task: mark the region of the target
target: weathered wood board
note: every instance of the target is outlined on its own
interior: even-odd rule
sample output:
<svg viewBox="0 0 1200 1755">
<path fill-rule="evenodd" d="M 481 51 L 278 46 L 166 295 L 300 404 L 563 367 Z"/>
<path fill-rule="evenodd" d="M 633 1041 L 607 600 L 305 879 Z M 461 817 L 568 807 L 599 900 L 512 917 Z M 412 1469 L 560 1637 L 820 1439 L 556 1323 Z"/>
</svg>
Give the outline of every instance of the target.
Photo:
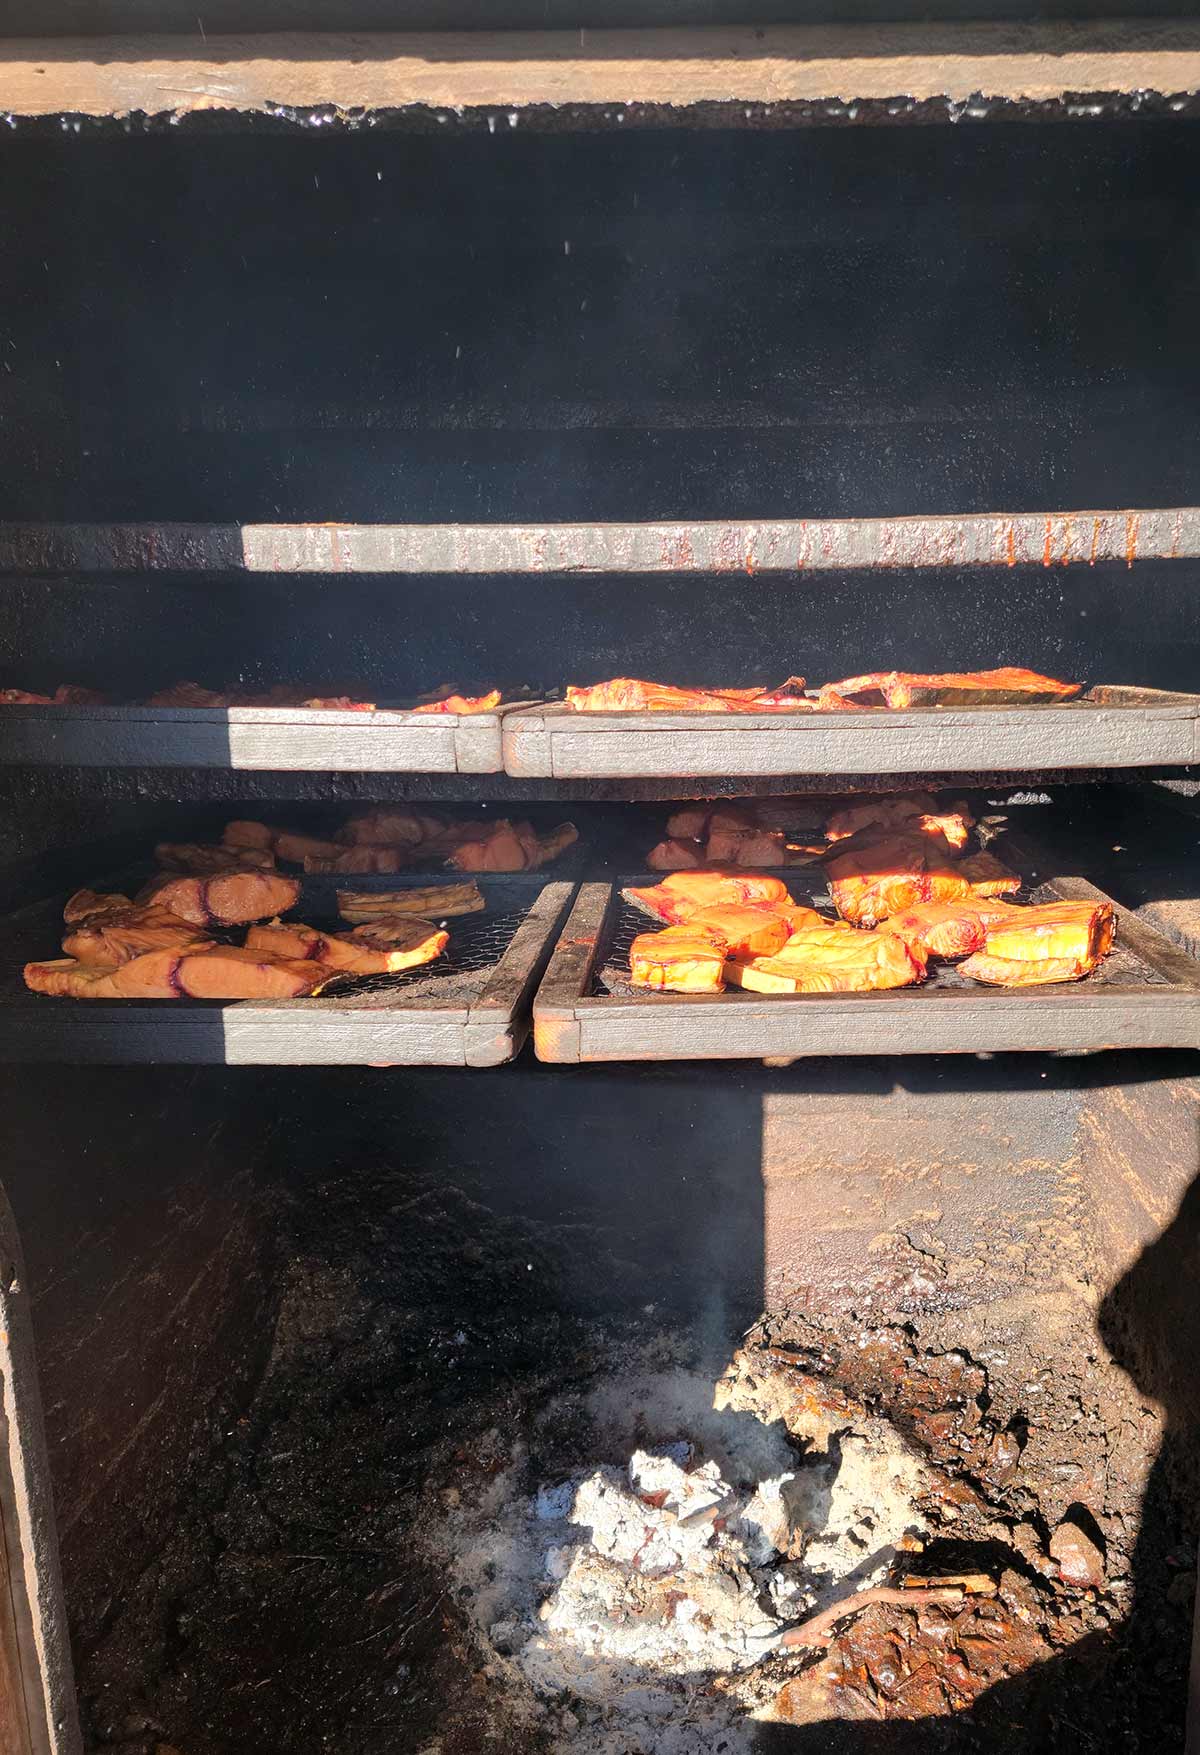
<svg viewBox="0 0 1200 1755">
<path fill-rule="evenodd" d="M 1200 758 L 1200 696 L 1148 689 L 1107 686 L 1092 689 L 1077 701 L 1035 707 L 920 708 L 906 711 L 770 712 L 761 714 L 579 713 L 559 704 L 511 711 L 503 725 L 504 767 L 509 776 L 572 779 L 670 776 L 830 775 L 853 773 L 1033 772 L 1189 764 Z"/>
<path fill-rule="evenodd" d="M 445 959 L 405 974 L 359 980 L 328 996 L 287 1001 L 222 1003 L 180 999 L 102 1002 L 51 999 L 28 992 L 21 977 L 23 962 L 54 956 L 60 938 L 62 897 L 22 910 L 0 924 L 0 1062 L 325 1065 L 348 1064 L 488 1066 L 512 1060 L 528 1036 L 532 997 L 575 887 L 570 881 L 547 882 L 541 875 L 479 878 L 487 910 L 448 921 L 451 942 Z M 307 880 L 296 918 L 333 922 L 333 889 L 340 880 Z M 355 889 L 392 889 L 431 881 L 423 877 L 354 877 Z"/>
<path fill-rule="evenodd" d="M 936 972 L 925 986 L 865 994 L 759 995 L 733 990 L 714 995 L 598 993 L 595 975 L 609 954 L 623 905 L 619 893 L 624 884 L 656 881 L 652 877 L 582 885 L 534 1003 L 534 1038 L 537 1057 L 549 1062 L 790 1057 L 837 1055 L 1078 1051 L 1126 1047 L 1200 1047 L 1200 964 L 1117 904 L 1117 945 L 1109 960 L 1087 981 L 1014 991 L 982 986 L 945 969 Z M 1090 883 L 1072 875 L 1045 878 L 1046 899 L 1108 899 Z"/>
<path fill-rule="evenodd" d="M 171 708 L 33 705 L 0 707 L 0 765 L 115 767 L 198 767 L 256 771 L 385 772 L 484 774 L 502 770 L 501 720 L 507 709 L 472 715 L 432 715 L 384 709 L 373 712 L 283 708 L 175 709 Z"/>
</svg>

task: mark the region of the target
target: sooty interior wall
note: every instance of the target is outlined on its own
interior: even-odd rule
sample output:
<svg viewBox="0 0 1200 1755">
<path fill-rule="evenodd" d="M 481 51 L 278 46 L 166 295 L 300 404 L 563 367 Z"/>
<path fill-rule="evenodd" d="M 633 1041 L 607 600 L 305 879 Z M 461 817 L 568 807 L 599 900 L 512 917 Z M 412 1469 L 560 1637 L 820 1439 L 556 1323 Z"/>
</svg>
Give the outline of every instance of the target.
<svg viewBox="0 0 1200 1755">
<path fill-rule="evenodd" d="M 1189 121 L 746 132 L 536 135 L 497 116 L 494 134 L 446 125 L 428 137 L 379 131 L 170 135 L 116 140 L 6 132 L 2 150 L 0 517 L 57 519 L 542 519 L 813 516 L 1186 503 L 1193 496 L 1198 446 L 1195 216 L 1200 194 L 1200 134 Z"/>
<path fill-rule="evenodd" d="M 1193 689 L 1200 671 L 1200 563 L 1181 561 L 1044 570 L 1041 566 L 894 573 L 626 578 L 601 577 L 439 578 L 239 575 L 235 577 L 0 581 L 0 685 L 49 690 L 65 680 L 97 687 L 119 698 L 143 698 L 183 676 L 221 687 L 238 681 L 310 685 L 315 692 L 344 689 L 382 702 L 406 700 L 448 681 L 473 693 L 494 686 L 550 691 L 612 675 L 647 675 L 684 684 L 777 683 L 791 671 L 818 682 L 880 666 L 933 670 L 1020 663 L 1073 679 Z"/>
</svg>

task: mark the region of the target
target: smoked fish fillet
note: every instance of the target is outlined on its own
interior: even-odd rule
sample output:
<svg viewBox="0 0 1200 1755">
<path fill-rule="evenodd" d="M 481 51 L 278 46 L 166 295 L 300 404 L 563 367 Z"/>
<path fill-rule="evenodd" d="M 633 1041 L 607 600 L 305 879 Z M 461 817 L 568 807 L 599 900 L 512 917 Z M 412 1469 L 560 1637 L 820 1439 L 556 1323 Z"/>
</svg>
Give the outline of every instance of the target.
<svg viewBox="0 0 1200 1755">
<path fill-rule="evenodd" d="M 316 961 L 268 956 L 256 950 L 241 947 L 217 946 L 210 950 L 180 957 L 175 977 L 179 990 L 188 997 L 218 1000 L 241 1000 L 292 999 L 311 995 L 330 977 L 331 969 Z"/>
<path fill-rule="evenodd" d="M 688 932 L 698 932 L 722 943 L 728 955 L 748 957 L 771 954 L 781 949 L 788 940 L 792 929 L 786 920 L 767 905 L 735 904 L 720 904 L 699 909 L 688 918 L 686 925 Z"/>
<path fill-rule="evenodd" d="M 655 871 L 697 870 L 703 867 L 707 862 L 704 846 L 699 841 L 674 838 L 667 838 L 655 845 L 647 856 L 646 862 L 648 869 Z"/>
<path fill-rule="evenodd" d="M 141 907 L 130 904 L 127 908 L 102 912 L 71 927 L 62 940 L 62 949 L 65 956 L 84 962 L 112 966 L 123 964 L 151 951 L 192 949 L 211 942 L 205 935 L 204 929 L 184 920 L 165 908 L 153 905 Z"/>
<path fill-rule="evenodd" d="M 639 934 L 630 946 L 630 981 L 633 986 L 689 993 L 722 991 L 726 949 L 721 939 L 684 925 L 673 925 L 659 931 Z"/>
<path fill-rule="evenodd" d="M 299 900 L 301 888 L 299 881 L 274 872 L 238 871 L 207 878 L 161 874 L 145 886 L 136 898 L 140 904 L 157 903 L 189 922 L 202 926 L 232 926 L 270 918 L 291 910 Z"/>
<path fill-rule="evenodd" d="M 967 879 L 976 895 L 987 898 L 1015 894 L 1022 888 L 1022 879 L 991 852 L 986 851 L 965 856 L 955 868 Z"/>
<path fill-rule="evenodd" d="M 1064 901 L 1013 910 L 1002 921 L 987 930 L 984 947 L 961 965 L 961 972 L 989 985 L 1022 986 L 1078 979 L 1092 972 L 1111 948 L 1116 925 L 1110 902 Z"/>
<path fill-rule="evenodd" d="M 539 869 L 553 860 L 578 840 L 578 831 L 572 823 L 565 822 L 544 836 L 539 836 L 528 822 L 512 823 L 502 819 L 494 824 L 486 838 L 465 842 L 451 852 L 446 862 L 452 869 L 469 872 L 513 872 Z"/>
<path fill-rule="evenodd" d="M 467 697 L 460 694 L 451 694 L 439 700 L 412 709 L 416 714 L 446 714 L 469 715 L 492 711 L 501 704 L 502 696 L 500 690 L 493 690 L 479 697 Z"/>
<path fill-rule="evenodd" d="M 174 999 L 182 996 L 178 976 L 183 957 L 180 951 L 167 949 L 148 952 L 119 965 L 106 965 L 67 958 L 26 964 L 24 970 L 25 984 L 31 991 L 49 996 L 82 999 Z"/>
<path fill-rule="evenodd" d="M 0 705 L 39 704 L 69 705 L 106 704 L 108 697 L 100 692 L 81 685 L 59 684 L 52 695 L 48 695 L 16 689 L 0 689 Z"/>
<path fill-rule="evenodd" d="M 361 924 L 398 915 L 409 915 L 421 918 L 450 918 L 484 910 L 487 903 L 473 879 L 460 882 L 378 891 L 337 890 L 337 898 L 340 917 L 350 923 Z"/>
<path fill-rule="evenodd" d="M 65 905 L 63 913 L 64 922 L 68 925 L 78 924 L 102 914 L 127 911 L 134 906 L 133 899 L 122 894 L 96 892 L 88 888 L 82 888 L 71 895 Z"/>
<path fill-rule="evenodd" d="M 357 975 L 393 974 L 431 962 L 443 952 L 449 939 L 448 932 L 416 917 L 382 918 L 344 934 L 325 933 L 307 925 L 278 922 L 250 926 L 245 943 L 247 949 L 281 958 L 316 962 L 327 968 Z"/>
<path fill-rule="evenodd" d="M 778 878 L 763 873 L 702 870 L 693 872 L 679 872 L 666 877 L 658 885 L 648 888 L 631 887 L 623 892 L 626 899 L 656 918 L 669 924 L 683 923 L 700 908 L 725 904 L 759 903 L 792 903 L 785 884 Z"/>
<path fill-rule="evenodd" d="M 970 882 L 948 863 L 920 836 L 898 835 L 835 857 L 827 866 L 830 893 L 839 916 L 857 926 L 871 929 L 889 916 L 922 902 L 963 900 L 972 894 Z"/>
<path fill-rule="evenodd" d="M 1067 700 L 1081 692 L 1082 684 L 1065 682 L 1019 667 L 1004 667 L 985 671 L 931 674 L 892 672 L 868 673 L 821 686 L 817 702 L 823 706 L 828 695 L 830 705 L 850 701 L 857 705 L 881 704 L 895 710 L 925 705 L 1037 704 Z"/>
<path fill-rule="evenodd" d="M 773 691 L 759 687 L 740 689 L 701 689 L 680 687 L 630 678 L 617 678 L 585 687 L 569 686 L 566 691 L 566 704 L 576 712 L 613 712 L 636 711 L 750 713 L 776 709 L 813 710 L 814 704 L 802 694 L 804 678 L 791 678 L 781 689 Z"/>
<path fill-rule="evenodd" d="M 275 829 L 265 824 L 250 820 L 229 822 L 223 831 L 222 846 L 239 852 L 264 851 L 289 863 L 302 865 L 305 859 L 311 857 L 334 857 L 342 850 L 338 844 L 330 840 L 301 833 Z"/>
<path fill-rule="evenodd" d="M 805 993 L 868 992 L 914 984 L 924 979 L 924 965 L 899 937 L 868 931 L 857 931 L 835 924 L 796 932 L 776 955 L 751 960 L 733 959 L 726 962 L 724 977 L 734 985 L 756 992 Z"/>
<path fill-rule="evenodd" d="M 983 948 L 989 926 L 1012 919 L 1017 921 L 1028 911 L 1003 901 L 990 901 L 980 896 L 958 901 L 920 903 L 892 915 L 881 922 L 878 931 L 900 937 L 913 954 L 924 962 L 930 956 L 948 960 L 969 955 Z"/>
<path fill-rule="evenodd" d="M 233 870 L 245 869 L 274 870 L 275 860 L 272 850 L 259 847 L 231 848 L 227 846 L 163 842 L 155 846 L 155 858 L 163 870 L 201 876 L 209 876 Z"/>
</svg>

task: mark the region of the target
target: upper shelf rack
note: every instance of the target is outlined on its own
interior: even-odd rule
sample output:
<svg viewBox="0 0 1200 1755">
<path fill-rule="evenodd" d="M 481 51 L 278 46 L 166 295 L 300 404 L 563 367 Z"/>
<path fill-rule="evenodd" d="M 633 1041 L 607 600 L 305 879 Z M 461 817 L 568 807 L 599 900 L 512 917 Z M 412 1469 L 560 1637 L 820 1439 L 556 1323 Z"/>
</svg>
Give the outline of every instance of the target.
<svg viewBox="0 0 1200 1755">
<path fill-rule="evenodd" d="M 500 524 L 268 523 L 227 524 L 159 522 L 46 524 L 0 523 L 0 574 L 171 572 L 474 574 L 590 574 L 797 573 L 838 570 L 1045 566 L 1200 558 L 1200 507 L 1180 507 L 835 519 L 729 520 Z"/>
</svg>

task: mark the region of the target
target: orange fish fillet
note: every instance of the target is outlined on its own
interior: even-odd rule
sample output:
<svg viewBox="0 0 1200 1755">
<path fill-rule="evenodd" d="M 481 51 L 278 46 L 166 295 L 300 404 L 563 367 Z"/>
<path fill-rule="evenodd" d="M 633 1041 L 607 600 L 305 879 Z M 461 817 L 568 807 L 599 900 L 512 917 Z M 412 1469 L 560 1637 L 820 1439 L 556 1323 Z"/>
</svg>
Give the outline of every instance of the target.
<svg viewBox="0 0 1200 1755">
<path fill-rule="evenodd" d="M 239 871 L 206 878 L 162 874 L 144 887 L 136 900 L 140 903 L 156 903 L 167 908 L 184 920 L 200 926 L 231 926 L 268 918 L 290 911 L 299 899 L 301 886 L 298 881 L 273 872 Z"/>
<path fill-rule="evenodd" d="M 190 843 L 159 843 L 155 849 L 155 856 L 161 869 L 201 876 L 207 876 L 238 869 L 274 869 L 274 854 L 268 849 L 257 847 L 234 848 Z"/>
<path fill-rule="evenodd" d="M 760 687 L 741 689 L 693 689 L 629 678 L 618 678 L 586 687 L 567 687 L 566 702 L 573 711 L 612 712 L 637 711 L 751 713 L 778 708 L 813 710 L 814 704 L 802 696 L 803 678 L 791 678 L 781 690 L 766 690 Z"/>
<path fill-rule="evenodd" d="M 440 700 L 417 707 L 411 711 L 421 714 L 452 714 L 465 715 L 481 713 L 493 710 L 501 704 L 501 691 L 493 690 L 480 697 L 466 697 L 460 694 L 451 694 Z"/>
<path fill-rule="evenodd" d="M 179 959 L 175 979 L 180 990 L 188 997 L 231 1001 L 242 999 L 287 999 L 309 996 L 330 977 L 331 970 L 316 961 L 275 957 L 249 948 L 218 946 L 198 954 L 185 955 Z"/>
<path fill-rule="evenodd" d="M 830 892 L 839 916 L 858 926 L 872 928 L 889 916 L 922 902 L 963 900 L 972 894 L 969 881 L 947 864 L 938 864 L 938 853 L 920 836 L 896 835 L 836 857 L 828 866 Z"/>
<path fill-rule="evenodd" d="M 687 930 L 712 937 L 722 943 L 729 955 L 742 956 L 769 955 L 778 950 L 787 942 L 791 929 L 788 922 L 767 905 L 733 904 L 721 904 L 699 909 L 687 918 Z"/>
<path fill-rule="evenodd" d="M 1001 860 L 989 852 L 983 852 L 963 857 L 956 869 L 967 879 L 976 895 L 987 898 L 1017 893 L 1021 887 L 1022 881 L 1019 875 L 1010 870 Z"/>
<path fill-rule="evenodd" d="M 410 917 L 383 918 L 345 934 L 326 934 L 306 925 L 277 922 L 249 927 L 245 948 L 279 958 L 318 962 L 327 968 L 359 975 L 395 973 L 431 962 L 443 952 L 450 934 L 429 922 Z"/>
<path fill-rule="evenodd" d="M 722 991 L 725 948 L 722 939 L 677 924 L 661 931 L 639 934 L 630 946 L 630 979 L 633 986 L 682 992 L 718 992 Z"/>
<path fill-rule="evenodd" d="M 980 896 L 969 900 L 920 903 L 892 915 L 881 922 L 878 931 L 900 937 L 913 954 L 924 961 L 931 956 L 948 959 L 966 956 L 983 948 L 989 925 L 1006 920 L 1010 915 L 1018 919 L 1025 911 L 1002 901 L 988 901 Z"/>
<path fill-rule="evenodd" d="M 817 696 L 820 705 L 828 694 L 831 705 L 849 700 L 859 704 L 881 703 L 891 709 L 904 709 L 915 705 L 1028 704 L 1066 700 L 1080 692 L 1082 684 L 1064 682 L 1020 667 L 1005 667 L 986 671 L 931 674 L 892 672 L 869 673 L 824 685 Z"/>
<path fill-rule="evenodd" d="M 791 903 L 791 898 L 785 884 L 780 879 L 761 873 L 703 870 L 679 872 L 665 878 L 657 885 L 650 888 L 630 888 L 623 892 L 628 900 L 660 920 L 673 924 L 684 922 L 700 908 L 726 904 L 757 903 Z"/>
<path fill-rule="evenodd" d="M 1066 901 L 1013 910 L 1001 922 L 987 930 L 984 948 L 961 965 L 962 972 L 989 984 L 1021 986 L 1076 979 L 1091 973 L 1111 948 L 1115 927 L 1112 905 L 1106 902 Z"/>
<path fill-rule="evenodd" d="M 183 950 L 210 943 L 202 929 L 164 908 L 155 906 L 137 907 L 131 904 L 127 909 L 106 911 L 76 925 L 63 937 L 62 950 L 66 956 L 85 962 L 111 966 L 123 964 L 146 953 L 159 950 Z"/>
<path fill-rule="evenodd" d="M 160 949 L 135 957 L 120 965 L 80 962 L 70 958 L 27 964 L 24 970 L 25 983 L 32 991 L 53 996 L 83 999 L 173 999 L 181 996 L 179 971 L 184 958 L 178 949 Z"/>
<path fill-rule="evenodd" d="M 808 993 L 865 992 L 913 984 L 924 979 L 924 966 L 899 937 L 872 932 L 858 932 L 837 924 L 799 931 L 776 955 L 749 960 L 733 959 L 726 962 L 725 978 L 737 986 L 757 992 Z"/>
<path fill-rule="evenodd" d="M 134 906 L 132 899 L 125 895 L 113 893 L 99 893 L 87 888 L 82 888 L 71 895 L 64 907 L 63 917 L 66 924 L 73 925 L 92 919 L 100 914 L 127 911 Z"/>
</svg>

